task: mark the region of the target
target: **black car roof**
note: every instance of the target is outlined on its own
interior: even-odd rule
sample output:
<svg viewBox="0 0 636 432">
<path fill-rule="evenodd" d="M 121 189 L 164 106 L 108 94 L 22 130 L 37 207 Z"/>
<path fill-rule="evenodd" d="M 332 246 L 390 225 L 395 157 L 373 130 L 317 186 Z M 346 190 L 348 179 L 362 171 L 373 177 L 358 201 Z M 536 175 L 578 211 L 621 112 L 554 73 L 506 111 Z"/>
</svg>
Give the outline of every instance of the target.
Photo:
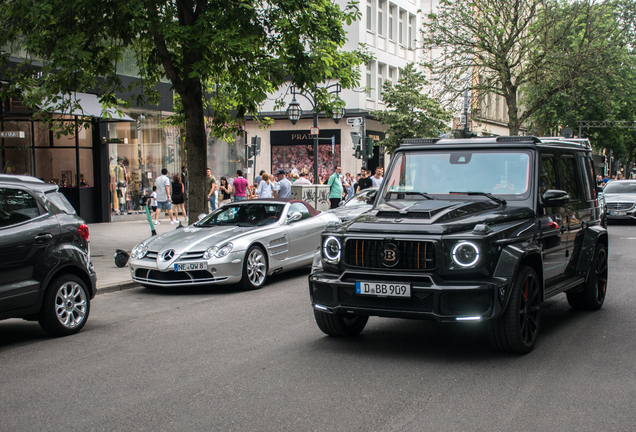
<svg viewBox="0 0 636 432">
<path fill-rule="evenodd" d="M 559 148 L 564 148 L 591 152 L 591 145 L 587 138 L 538 137 L 530 136 L 499 136 L 497 137 L 463 138 L 453 139 L 419 138 L 402 140 L 401 146 L 399 150 L 428 149 L 441 148 L 439 147 L 451 148 L 455 147 L 464 149 L 468 147 L 491 148 L 536 148 L 540 147 Z"/>
<path fill-rule="evenodd" d="M 48 192 L 57 190 L 58 186 L 54 184 L 45 183 L 41 180 L 32 176 L 22 175 L 4 174 L 0 174 L 0 185 L 10 186 L 14 186 L 19 185 L 27 188 L 33 190 L 41 192 Z"/>
</svg>

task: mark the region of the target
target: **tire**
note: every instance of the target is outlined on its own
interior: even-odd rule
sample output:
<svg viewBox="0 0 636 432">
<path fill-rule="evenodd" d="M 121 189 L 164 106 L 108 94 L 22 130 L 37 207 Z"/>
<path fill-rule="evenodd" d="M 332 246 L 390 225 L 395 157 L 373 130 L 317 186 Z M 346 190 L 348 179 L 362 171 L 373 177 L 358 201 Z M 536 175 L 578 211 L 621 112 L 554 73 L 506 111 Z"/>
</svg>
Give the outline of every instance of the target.
<svg viewBox="0 0 636 432">
<path fill-rule="evenodd" d="M 341 337 L 352 337 L 360 334 L 368 322 L 368 316 L 351 314 L 344 315 L 336 314 L 331 314 L 313 309 L 316 322 L 321 331 L 330 336 Z"/>
<path fill-rule="evenodd" d="M 80 331 L 85 324 L 88 318 L 90 310 L 90 298 L 84 282 L 79 278 L 71 274 L 66 274 L 57 277 L 49 283 L 44 295 L 42 307 L 39 313 L 38 320 L 41 327 L 48 333 L 54 336 L 66 336 L 74 334 Z"/>
<path fill-rule="evenodd" d="M 267 276 L 268 269 L 267 260 L 265 253 L 261 247 L 253 245 L 248 250 L 243 261 L 243 267 L 242 278 L 239 284 L 244 290 L 253 290 L 260 289 L 265 283 Z"/>
<path fill-rule="evenodd" d="M 599 310 L 603 305 L 606 295 L 608 271 L 608 267 L 607 263 L 608 259 L 607 250 L 603 244 L 599 243 L 596 247 L 590 270 L 587 281 L 584 285 L 583 290 L 579 292 L 566 293 L 568 302 L 572 308 L 582 310 Z"/>
<path fill-rule="evenodd" d="M 510 298 L 507 307 L 500 317 L 490 321 L 489 326 L 489 335 L 492 346 L 501 351 L 519 354 L 525 354 L 531 352 L 535 345 L 540 327 L 541 309 L 541 286 L 536 273 L 533 268 L 526 266 L 520 266 L 513 282 Z"/>
</svg>

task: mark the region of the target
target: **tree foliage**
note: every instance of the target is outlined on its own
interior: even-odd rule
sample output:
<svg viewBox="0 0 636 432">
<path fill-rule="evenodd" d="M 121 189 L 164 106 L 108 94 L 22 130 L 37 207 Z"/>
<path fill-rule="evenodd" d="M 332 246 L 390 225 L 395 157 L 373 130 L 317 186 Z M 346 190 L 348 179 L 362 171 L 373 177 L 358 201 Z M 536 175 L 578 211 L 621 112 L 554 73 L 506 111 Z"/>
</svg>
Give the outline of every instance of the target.
<svg viewBox="0 0 636 432">
<path fill-rule="evenodd" d="M 317 84 L 337 79 L 344 89 L 356 87 L 360 78 L 357 66 L 365 59 L 360 52 L 342 51 L 346 40 L 343 25 L 359 18 L 360 14 L 355 3 L 348 4 L 343 10 L 332 0 L 281 0 L 274 2 L 259 0 L 140 0 L 136 1 L 118 0 L 14 0 L 0 2 L 0 40 L 3 78 L 10 81 L 0 91 L 1 99 L 18 94 L 32 108 L 48 98 L 59 103 L 58 95 L 78 91 L 98 92 L 105 106 L 118 106 L 117 94 L 131 92 L 134 97 L 124 102 L 135 104 L 158 101 L 155 85 L 162 79 L 168 79 L 181 102 L 190 174 L 190 212 L 201 212 L 207 207 L 203 187 L 207 151 L 204 115 L 211 116 L 208 125 L 215 136 L 230 140 L 242 134 L 245 117 L 252 113 L 257 118 L 259 104 L 289 79 L 302 91 L 309 90 L 315 95 L 318 109 L 326 111 L 328 115 L 344 105 Z M 133 52 L 139 78 L 127 87 L 116 71 L 126 52 Z M 16 67 L 8 59 L 14 53 L 26 60 Z M 71 98 L 67 98 L 65 110 L 76 108 Z"/>
<path fill-rule="evenodd" d="M 395 86 L 389 81 L 384 81 L 382 97 L 387 109 L 372 112 L 379 122 L 389 126 L 386 132 L 388 136 L 378 144 L 384 146 L 388 153 L 393 153 L 400 145 L 403 138 L 438 137 L 440 133 L 449 129 L 446 123 L 451 120 L 451 113 L 443 109 L 438 100 L 428 95 L 429 90 L 429 84 L 423 73 L 416 71 L 415 66 L 411 63 L 404 68 L 400 68 L 400 74 L 398 82 Z"/>
<path fill-rule="evenodd" d="M 425 65 L 431 69 L 434 85 L 452 102 L 458 99 L 466 88 L 473 91 L 473 105 L 489 93 L 501 95 L 507 103 L 508 127 L 511 135 L 517 134 L 521 125 L 542 106 L 563 91 L 563 82 L 573 82 L 586 75 L 601 72 L 602 66 L 597 60 L 598 50 L 609 50 L 624 43 L 625 28 L 604 26 L 607 15 L 614 13 L 613 2 L 597 2 L 593 0 L 472 0 L 440 0 L 438 12 L 427 15 L 422 31 L 424 48 L 440 54 Z M 518 96 L 525 85 L 539 82 L 549 83 L 537 97 L 520 102 Z M 572 45 L 573 37 L 580 43 Z"/>
</svg>

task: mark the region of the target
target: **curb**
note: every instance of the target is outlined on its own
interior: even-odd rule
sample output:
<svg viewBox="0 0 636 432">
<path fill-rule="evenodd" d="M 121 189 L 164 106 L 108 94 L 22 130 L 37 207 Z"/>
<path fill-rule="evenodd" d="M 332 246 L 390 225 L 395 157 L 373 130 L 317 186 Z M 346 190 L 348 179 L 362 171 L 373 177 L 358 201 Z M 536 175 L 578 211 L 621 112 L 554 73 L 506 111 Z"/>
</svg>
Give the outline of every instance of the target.
<svg viewBox="0 0 636 432">
<path fill-rule="evenodd" d="M 126 290 L 134 288 L 138 288 L 142 286 L 132 280 L 130 281 L 116 283 L 100 287 L 98 287 L 96 295 L 99 295 L 114 292 Z"/>
</svg>

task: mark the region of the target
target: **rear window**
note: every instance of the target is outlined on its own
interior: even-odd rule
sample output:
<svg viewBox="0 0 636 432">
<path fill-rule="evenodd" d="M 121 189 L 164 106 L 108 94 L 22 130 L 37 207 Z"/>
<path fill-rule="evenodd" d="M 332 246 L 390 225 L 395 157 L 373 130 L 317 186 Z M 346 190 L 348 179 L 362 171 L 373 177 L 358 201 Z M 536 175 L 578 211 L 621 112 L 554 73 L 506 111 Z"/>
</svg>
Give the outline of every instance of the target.
<svg viewBox="0 0 636 432">
<path fill-rule="evenodd" d="M 46 197 L 61 211 L 67 214 L 75 214 L 76 212 L 72 205 L 70 203 L 65 196 L 58 192 L 46 193 Z"/>
</svg>

